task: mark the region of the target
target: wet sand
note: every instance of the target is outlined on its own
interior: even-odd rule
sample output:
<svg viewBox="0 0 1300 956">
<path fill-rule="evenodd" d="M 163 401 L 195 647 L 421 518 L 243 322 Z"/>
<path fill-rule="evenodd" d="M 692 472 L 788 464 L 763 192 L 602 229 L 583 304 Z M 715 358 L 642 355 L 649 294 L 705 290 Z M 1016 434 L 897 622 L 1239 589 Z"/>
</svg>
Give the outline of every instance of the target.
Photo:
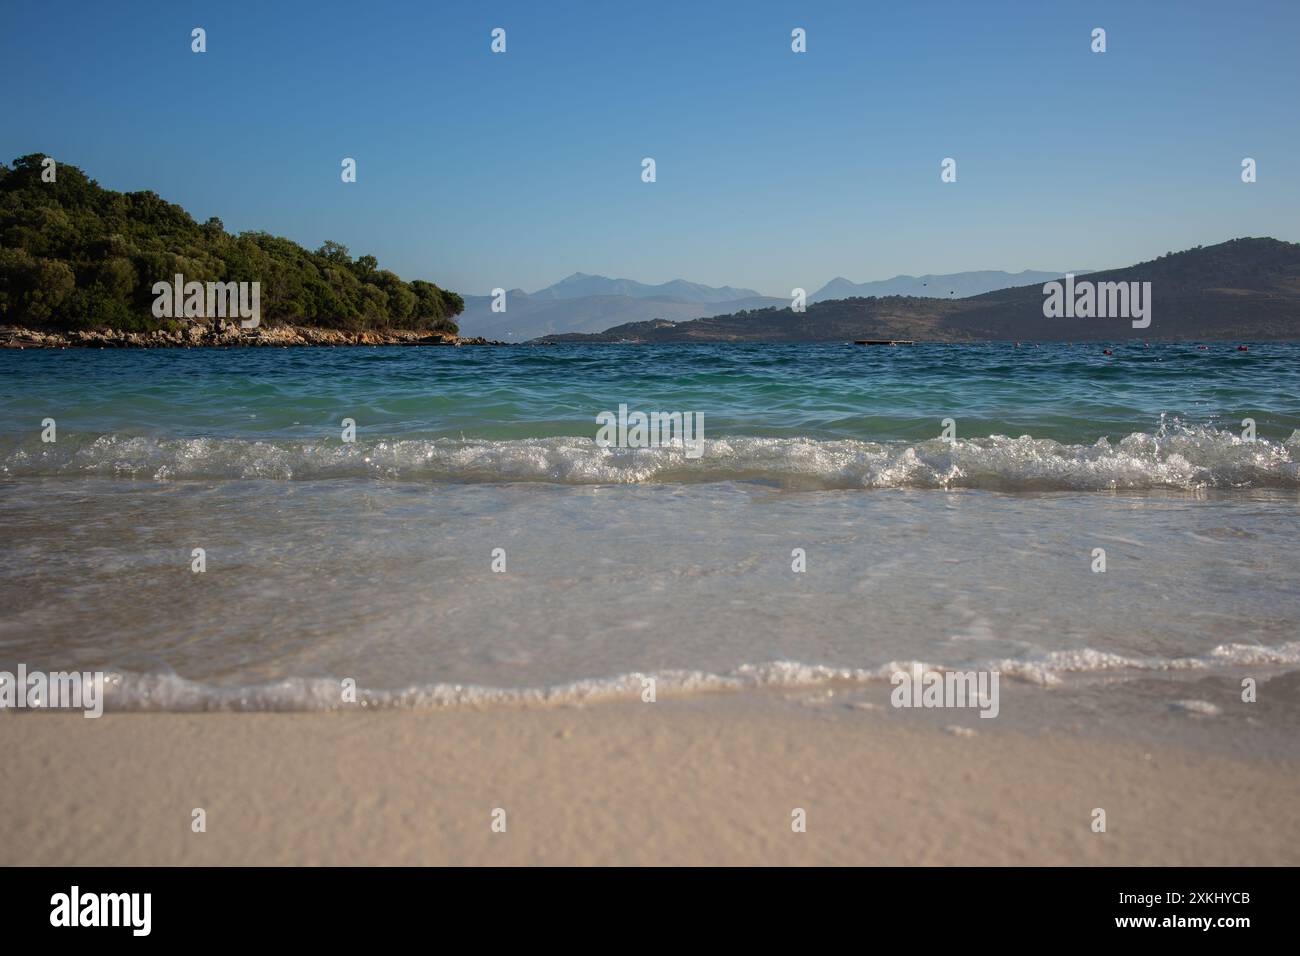
<svg viewBox="0 0 1300 956">
<path fill-rule="evenodd" d="M 1300 761 L 1291 732 L 1295 676 L 1261 684 L 1261 700 L 1250 716 L 1205 717 L 1157 702 L 1172 695 L 1134 693 L 1132 686 L 1083 693 L 1004 684 L 1001 717 L 984 721 L 974 712 L 894 710 L 886 688 L 723 694 L 575 707 L 516 707 L 346 713 L 111 713 L 96 721 L 67 714 L 0 713 L 0 749 L 6 756 L 0 847 L 2 864 L 554 864 L 984 864 L 1259 865 L 1300 863 Z M 1206 680 L 1172 694 L 1231 701 L 1229 680 Z M 1094 808 L 1106 809 L 1106 833 L 1092 832 Z M 206 811 L 206 832 L 192 832 L 195 808 Z M 805 811 L 806 833 L 792 828 L 796 809 Z M 492 830 L 496 809 L 504 810 L 505 833 Z"/>
</svg>

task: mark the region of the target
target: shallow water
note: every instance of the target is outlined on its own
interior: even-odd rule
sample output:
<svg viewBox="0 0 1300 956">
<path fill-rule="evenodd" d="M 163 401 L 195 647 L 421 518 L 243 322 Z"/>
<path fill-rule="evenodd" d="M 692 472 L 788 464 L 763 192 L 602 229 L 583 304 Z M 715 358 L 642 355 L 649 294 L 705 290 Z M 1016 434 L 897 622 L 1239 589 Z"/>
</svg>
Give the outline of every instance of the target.
<svg viewBox="0 0 1300 956">
<path fill-rule="evenodd" d="M 1034 349 L 1037 365 L 1009 346 L 873 350 L 831 347 L 145 351 L 0 354 L 6 429 L 0 435 L 0 667 L 113 671 L 110 707 L 309 708 L 339 706 L 339 680 L 352 677 L 366 703 L 404 705 L 638 695 L 643 674 L 657 675 L 660 691 L 885 679 L 901 663 L 1000 669 L 1007 676 L 1051 685 L 1100 675 L 1271 674 L 1300 666 L 1298 347 L 1268 344 L 1243 353 L 1152 346 L 1106 366 L 1091 348 Z M 676 449 L 597 449 L 594 414 L 622 402 L 643 410 L 703 411 L 708 445 L 696 461 Z M 1246 442 L 1229 425 L 1254 416 L 1262 441 Z M 941 417 L 957 420 L 957 443 L 936 439 Z M 358 443 L 340 442 L 337 422 L 356 418 Z M 40 419 L 57 419 L 58 442 L 40 442 Z M 192 549 L 206 550 L 207 571 L 191 572 Z M 806 552 L 807 572 L 791 571 L 794 548 Z M 1106 549 L 1106 572 L 1093 572 L 1094 548 Z M 506 572 L 491 570 L 495 548 L 505 550 Z"/>
</svg>

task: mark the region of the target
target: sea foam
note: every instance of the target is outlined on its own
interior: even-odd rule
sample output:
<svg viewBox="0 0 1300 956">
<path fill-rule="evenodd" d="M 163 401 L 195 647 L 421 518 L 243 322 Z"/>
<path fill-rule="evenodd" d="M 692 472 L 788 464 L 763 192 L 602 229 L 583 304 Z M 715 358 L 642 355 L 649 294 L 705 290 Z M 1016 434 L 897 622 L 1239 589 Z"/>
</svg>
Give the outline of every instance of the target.
<svg viewBox="0 0 1300 956">
<path fill-rule="evenodd" d="M 616 449 L 599 447 L 591 437 L 556 437 L 498 441 L 469 439 L 405 439 L 340 442 L 61 434 L 57 444 L 0 438 L 0 473 L 8 477 L 94 476 L 160 480 L 300 480 L 368 478 L 404 481 L 495 482 L 535 481 L 568 484 L 608 484 L 759 481 L 795 488 L 981 488 L 1015 491 L 1300 487 L 1300 430 L 1284 441 L 1245 441 L 1234 433 L 1209 427 L 1162 426 L 1156 433 L 1133 433 L 1114 443 L 1104 437 L 1092 444 L 1064 444 L 1053 440 L 1002 436 L 908 443 L 763 437 L 708 438 L 700 458 L 689 458 L 681 448 Z"/>
<path fill-rule="evenodd" d="M 663 670 L 650 673 L 635 672 L 538 687 L 495 687 L 469 684 L 435 683 L 388 689 L 357 688 L 354 702 L 344 703 L 341 680 L 321 677 L 294 677 L 257 685 L 221 686 L 192 681 L 173 674 L 110 673 L 105 679 L 105 708 L 114 711 L 311 711 L 367 709 L 430 709 L 471 706 L 565 706 L 613 700 L 637 700 L 652 679 L 658 695 L 671 696 L 761 688 L 806 688 L 838 683 L 862 685 L 889 681 L 894 673 L 918 667 L 923 671 L 999 671 L 1003 676 L 1042 686 L 1058 686 L 1071 674 L 1165 672 L 1211 672 L 1243 667 L 1290 668 L 1300 664 L 1300 641 L 1275 646 L 1223 644 L 1201 657 L 1129 657 L 1088 649 L 1053 652 L 1027 659 L 1002 659 L 956 665 L 918 661 L 893 661 L 864 669 L 783 660 L 745 664 L 722 674 L 697 670 Z"/>
</svg>

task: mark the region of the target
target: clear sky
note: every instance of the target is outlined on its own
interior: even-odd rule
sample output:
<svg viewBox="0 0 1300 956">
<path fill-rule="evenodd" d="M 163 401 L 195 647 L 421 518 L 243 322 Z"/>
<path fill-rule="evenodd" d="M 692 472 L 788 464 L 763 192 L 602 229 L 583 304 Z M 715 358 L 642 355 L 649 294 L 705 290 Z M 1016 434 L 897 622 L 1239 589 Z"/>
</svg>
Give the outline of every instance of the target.
<svg viewBox="0 0 1300 956">
<path fill-rule="evenodd" d="M 813 290 L 839 274 L 858 282 L 903 273 L 1108 267 L 1246 234 L 1300 240 L 1300 8 L 1299 0 L 942 2 L 712 0 L 444 2 L 2 0 L 0 54 L 7 83 L 0 107 L 0 158 L 45 151 L 116 190 L 152 189 L 202 219 L 217 214 L 229 230 L 266 229 L 313 248 L 332 238 L 400 273 L 475 295 L 497 286 L 535 290 L 577 270 L 656 283 L 676 278 L 787 295 L 795 285 Z M 1241 158 L 1257 159 L 1258 183 L 1241 183 Z M 341 158 L 357 159 L 358 182 L 340 182 Z M 192 54 L 190 30 L 207 30 L 208 53 Z M 492 28 L 507 30 L 507 53 L 490 52 Z M 1090 52 L 1092 28 L 1107 30 L 1107 53 Z M 944 157 L 957 159 L 957 183 L 939 181 Z M 658 182 L 641 182 L 642 157 L 656 159 Z M 807 53 L 790 51 L 794 27 L 807 29 Z"/>
</svg>

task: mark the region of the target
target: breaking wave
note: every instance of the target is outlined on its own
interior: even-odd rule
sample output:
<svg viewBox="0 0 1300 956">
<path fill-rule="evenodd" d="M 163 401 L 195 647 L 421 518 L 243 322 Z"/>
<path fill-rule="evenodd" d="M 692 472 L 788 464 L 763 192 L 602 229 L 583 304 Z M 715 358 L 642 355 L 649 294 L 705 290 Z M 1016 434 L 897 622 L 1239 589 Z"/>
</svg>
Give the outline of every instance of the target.
<svg viewBox="0 0 1300 956">
<path fill-rule="evenodd" d="M 328 678 L 290 678 L 266 684 L 226 687 L 192 681 L 172 674 L 106 674 L 105 708 L 117 711 L 307 711 L 366 709 L 431 709 L 460 706 L 527 706 L 572 705 L 641 697 L 647 678 L 654 678 L 657 694 L 679 695 L 761 688 L 802 688 L 837 683 L 863 684 L 886 681 L 897 671 L 910 671 L 915 664 L 925 671 L 997 670 L 1004 676 L 1043 686 L 1057 685 L 1069 674 L 1211 671 L 1239 667 L 1292 667 L 1300 665 L 1300 641 L 1276 646 L 1225 644 L 1200 657 L 1131 657 L 1089 649 L 1051 652 L 1035 658 L 994 660 L 950 666 L 920 661 L 895 661 L 872 668 L 850 668 L 785 661 L 746 664 L 726 673 L 685 670 L 632 673 L 549 686 L 516 688 L 442 683 L 387 690 L 356 688 L 355 702 L 343 703 L 341 680 Z"/>
<path fill-rule="evenodd" d="M 592 438 L 551 437 L 499 441 L 449 438 L 377 440 L 353 443 L 229 438 L 176 438 L 117 435 L 86 436 L 60 435 L 57 444 L 0 437 L 0 474 L 9 477 L 112 477 L 159 480 L 301 480 L 367 478 L 407 481 L 495 482 L 539 481 L 566 484 L 610 484 L 739 481 L 764 481 L 795 488 L 983 488 L 1001 490 L 1088 490 L 1300 487 L 1300 429 L 1284 441 L 1245 441 L 1233 432 L 1202 426 L 1163 425 L 1155 434 L 1136 432 L 1114 443 L 1104 438 L 1090 445 L 1008 436 L 911 443 L 759 437 L 706 439 L 701 457 L 688 458 L 681 447 L 618 449 L 598 447 Z"/>
</svg>

